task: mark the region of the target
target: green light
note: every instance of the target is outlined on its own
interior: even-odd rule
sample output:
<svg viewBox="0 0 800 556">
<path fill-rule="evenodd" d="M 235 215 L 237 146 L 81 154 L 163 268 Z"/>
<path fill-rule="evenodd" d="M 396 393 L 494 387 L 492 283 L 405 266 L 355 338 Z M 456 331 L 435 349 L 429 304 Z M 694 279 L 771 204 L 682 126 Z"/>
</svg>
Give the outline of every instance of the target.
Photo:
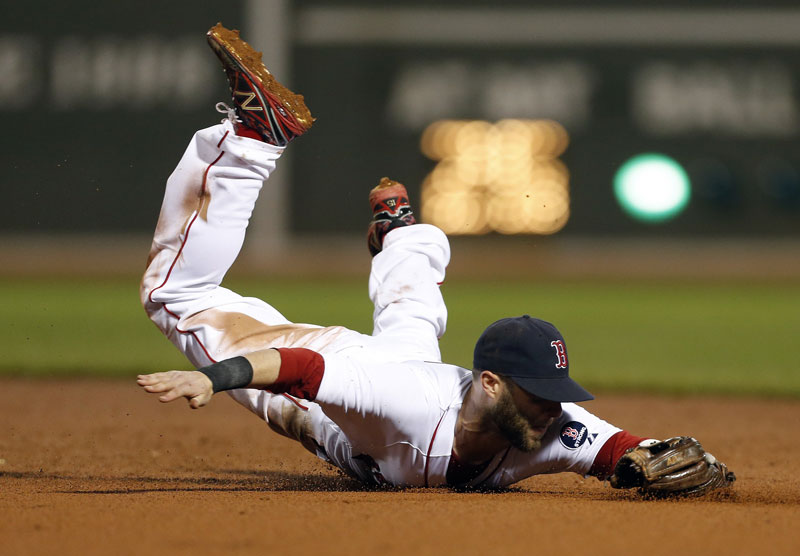
<svg viewBox="0 0 800 556">
<path fill-rule="evenodd" d="M 615 174 L 613 186 L 615 195 L 622 208 L 631 216 L 639 220 L 650 222 L 662 222 L 674 217 L 684 210 L 689 200 L 691 187 L 689 177 L 680 164 L 670 157 L 660 154 L 648 153 L 635 156 L 624 163 Z"/>
</svg>

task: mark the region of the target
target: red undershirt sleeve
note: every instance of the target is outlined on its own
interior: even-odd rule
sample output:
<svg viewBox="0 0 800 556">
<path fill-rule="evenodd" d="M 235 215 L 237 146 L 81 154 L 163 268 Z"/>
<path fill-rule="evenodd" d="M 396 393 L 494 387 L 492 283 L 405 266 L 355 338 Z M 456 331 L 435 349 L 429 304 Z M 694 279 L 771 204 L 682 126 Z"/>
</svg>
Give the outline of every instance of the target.
<svg viewBox="0 0 800 556">
<path fill-rule="evenodd" d="M 612 436 L 603 446 L 598 453 L 588 473 L 589 475 L 597 477 L 602 481 L 612 474 L 617 462 L 627 449 L 638 445 L 644 438 L 635 436 L 623 430 Z"/>
<path fill-rule="evenodd" d="M 272 393 L 285 393 L 298 398 L 313 401 L 317 395 L 324 373 L 324 359 L 320 353 L 304 348 L 278 348 L 281 358 L 281 365 L 277 381 L 269 389 Z"/>
</svg>

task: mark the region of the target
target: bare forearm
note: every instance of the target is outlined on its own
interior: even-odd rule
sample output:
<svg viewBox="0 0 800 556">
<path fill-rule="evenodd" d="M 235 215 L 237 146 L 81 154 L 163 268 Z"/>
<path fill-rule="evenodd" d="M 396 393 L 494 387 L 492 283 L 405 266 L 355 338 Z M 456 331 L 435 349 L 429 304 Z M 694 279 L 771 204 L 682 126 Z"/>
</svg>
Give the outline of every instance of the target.
<svg viewBox="0 0 800 556">
<path fill-rule="evenodd" d="M 266 349 L 247 354 L 245 357 L 251 364 L 253 372 L 252 380 L 247 387 L 268 389 L 271 386 L 278 380 L 281 367 L 281 355 L 279 350 L 275 349 Z"/>
</svg>

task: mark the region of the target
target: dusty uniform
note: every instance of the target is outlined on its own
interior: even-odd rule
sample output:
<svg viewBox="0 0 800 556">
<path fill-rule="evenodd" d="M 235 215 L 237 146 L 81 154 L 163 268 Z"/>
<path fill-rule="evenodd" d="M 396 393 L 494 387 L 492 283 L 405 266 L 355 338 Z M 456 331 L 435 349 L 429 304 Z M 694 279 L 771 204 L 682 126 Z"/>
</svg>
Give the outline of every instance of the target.
<svg viewBox="0 0 800 556">
<path fill-rule="evenodd" d="M 452 451 L 456 417 L 472 380 L 470 371 L 441 363 L 438 340 L 445 332 L 447 312 L 439 290 L 450 255 L 447 238 L 437 227 L 421 224 L 400 228 L 386 235 L 383 251 L 374 257 L 369 282 L 369 295 L 374 304 L 374 329 L 371 337 L 345 328 L 291 323 L 273 307 L 259 299 L 243 297 L 219 285 L 238 254 L 261 186 L 274 169 L 283 148 L 235 135 L 229 122 L 197 132 L 169 180 L 141 290 L 143 305 L 156 326 L 198 367 L 257 350 L 275 347 L 307 348 L 322 354 L 326 368 L 314 402 L 254 389 L 232 390 L 234 399 L 323 458 L 367 483 L 425 486 L 444 485 Z M 603 444 L 619 430 L 574 404 L 563 404 L 563 414 L 550 428 L 539 451 L 526 455 L 512 448 L 497 455 L 470 485 L 506 486 L 533 474 L 569 471 L 586 474 Z"/>
</svg>

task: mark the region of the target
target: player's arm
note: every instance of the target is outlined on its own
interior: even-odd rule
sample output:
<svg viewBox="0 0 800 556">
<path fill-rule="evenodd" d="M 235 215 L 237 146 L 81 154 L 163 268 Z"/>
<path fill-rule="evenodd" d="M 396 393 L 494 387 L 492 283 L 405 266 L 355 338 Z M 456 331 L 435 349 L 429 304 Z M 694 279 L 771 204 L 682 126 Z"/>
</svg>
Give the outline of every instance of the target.
<svg viewBox="0 0 800 556">
<path fill-rule="evenodd" d="M 159 400 L 166 403 L 181 398 L 186 398 L 193 409 L 207 405 L 214 393 L 221 391 L 242 388 L 254 388 L 267 389 L 277 393 L 289 393 L 297 397 L 313 400 L 319 387 L 324 371 L 324 361 L 321 355 L 311 350 L 300 348 L 282 348 L 256 351 L 246 355 L 224 360 L 194 371 L 182 371 L 176 370 L 137 376 L 137 383 L 148 392 L 161 394 Z"/>
</svg>

